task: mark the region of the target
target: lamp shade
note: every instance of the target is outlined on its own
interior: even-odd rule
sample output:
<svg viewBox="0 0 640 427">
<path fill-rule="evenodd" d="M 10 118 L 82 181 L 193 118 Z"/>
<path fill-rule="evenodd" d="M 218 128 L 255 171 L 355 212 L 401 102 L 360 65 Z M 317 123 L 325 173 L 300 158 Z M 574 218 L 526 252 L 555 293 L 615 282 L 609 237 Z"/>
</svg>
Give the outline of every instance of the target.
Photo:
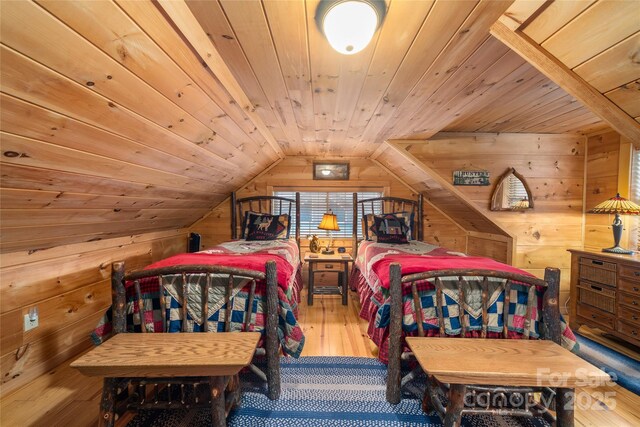
<svg viewBox="0 0 640 427">
<path fill-rule="evenodd" d="M 340 231 L 337 220 L 337 216 L 330 211 L 330 212 L 324 214 L 322 219 L 320 225 L 318 225 L 318 229 L 324 230 L 335 231 Z"/>
<path fill-rule="evenodd" d="M 604 214 L 612 214 L 635 215 L 640 215 L 640 205 L 621 197 L 619 193 L 614 197 L 609 199 L 599 204 L 590 210 L 589 213 Z"/>
<path fill-rule="evenodd" d="M 386 9 L 385 1 L 375 0 L 321 0 L 316 13 L 316 20 L 321 30 L 332 47 L 341 54 L 350 55 L 361 51 L 368 45 L 383 19 Z"/>
</svg>

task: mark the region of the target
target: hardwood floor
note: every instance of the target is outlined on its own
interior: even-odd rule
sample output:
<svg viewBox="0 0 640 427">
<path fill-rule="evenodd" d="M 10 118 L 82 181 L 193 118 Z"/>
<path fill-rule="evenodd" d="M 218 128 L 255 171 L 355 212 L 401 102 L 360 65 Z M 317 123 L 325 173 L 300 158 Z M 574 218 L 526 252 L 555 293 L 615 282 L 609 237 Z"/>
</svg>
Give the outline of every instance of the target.
<svg viewBox="0 0 640 427">
<path fill-rule="evenodd" d="M 3 427 L 24 426 L 96 426 L 102 382 L 99 378 L 84 377 L 69 367 L 68 362 L 11 394 L 2 398 L 0 402 L 0 423 Z M 357 316 L 360 305 L 356 294 L 350 292 L 348 306 L 341 306 L 340 296 L 316 296 L 312 307 L 306 306 L 306 295 L 303 295 L 299 319 L 306 337 L 306 341 L 303 356 L 347 356 L 376 357 L 376 348 L 367 337 L 366 330 L 367 324 Z M 575 416 L 577 426 L 640 426 L 640 397 L 616 385 L 604 387 L 577 390 L 580 397 L 579 403 L 590 403 L 591 409 L 577 408 Z M 638 354 L 626 349 L 632 357 Z M 610 395 L 609 399 L 602 398 Z"/>
</svg>

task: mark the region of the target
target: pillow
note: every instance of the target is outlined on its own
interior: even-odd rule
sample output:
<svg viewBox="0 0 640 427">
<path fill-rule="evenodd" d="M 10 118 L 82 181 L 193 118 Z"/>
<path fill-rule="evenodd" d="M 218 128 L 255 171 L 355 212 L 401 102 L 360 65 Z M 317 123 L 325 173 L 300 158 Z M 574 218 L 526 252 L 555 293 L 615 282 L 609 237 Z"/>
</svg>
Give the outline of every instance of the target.
<svg viewBox="0 0 640 427">
<path fill-rule="evenodd" d="M 365 240 L 375 240 L 376 235 L 374 217 L 376 216 L 373 214 L 366 214 L 362 219 L 362 228 Z"/>
<path fill-rule="evenodd" d="M 246 233 L 244 236 L 245 239 L 250 241 L 259 240 L 264 240 L 289 239 L 290 221 L 289 214 L 274 215 L 266 214 L 259 214 L 252 212 L 247 212 L 245 216 L 245 227 Z"/>
<path fill-rule="evenodd" d="M 374 218 L 377 240 L 380 243 L 391 243 L 404 244 L 408 243 L 407 234 L 408 227 L 405 223 L 404 219 L 393 214 L 385 214 L 383 215 L 376 215 Z"/>
<path fill-rule="evenodd" d="M 392 214 L 396 216 L 403 219 L 407 228 L 406 235 L 407 235 L 407 239 L 408 241 L 412 240 L 412 229 L 414 221 L 414 213 L 412 212 L 404 211 L 402 212 L 396 212 Z"/>
<path fill-rule="evenodd" d="M 240 238 L 242 239 L 246 239 L 249 229 L 249 215 L 258 216 L 262 215 L 262 213 L 253 211 L 245 211 L 245 213 L 242 225 L 242 232 Z"/>
<path fill-rule="evenodd" d="M 363 219 L 363 233 L 366 240 L 370 240 L 377 241 L 377 227 L 375 222 L 375 218 L 378 217 L 382 218 L 386 215 L 394 215 L 400 219 L 403 219 L 406 227 L 406 237 L 407 241 L 412 240 L 412 227 L 414 215 L 412 212 L 394 212 L 396 213 L 378 215 L 370 214 L 366 214 Z"/>
</svg>

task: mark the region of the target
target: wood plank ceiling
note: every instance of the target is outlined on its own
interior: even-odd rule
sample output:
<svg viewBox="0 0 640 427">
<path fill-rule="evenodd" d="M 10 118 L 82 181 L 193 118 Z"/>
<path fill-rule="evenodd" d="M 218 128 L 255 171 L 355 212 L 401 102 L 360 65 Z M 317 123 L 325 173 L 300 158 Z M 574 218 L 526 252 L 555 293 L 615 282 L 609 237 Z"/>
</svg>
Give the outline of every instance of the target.
<svg viewBox="0 0 640 427">
<path fill-rule="evenodd" d="M 512 1 L 425 1 L 413 2 L 391 1 L 384 24 L 372 43 L 362 52 L 353 56 L 343 56 L 333 51 L 317 28 L 314 17 L 318 1 L 294 2 L 256 2 L 223 0 L 219 2 L 188 1 L 189 7 L 267 123 L 278 124 L 278 141 L 285 139 L 285 153 L 333 157 L 343 155 L 370 156 L 384 140 L 401 138 L 424 139 L 442 130 L 506 132 L 541 132 L 545 133 L 590 132 L 604 126 L 601 120 L 489 34 L 488 29 L 511 5 Z M 521 115 L 511 116 L 515 109 Z M 499 111 L 491 111 L 497 103 Z"/>
<path fill-rule="evenodd" d="M 0 85 L 2 154 L 0 251 L 33 250 L 62 244 L 188 226 L 253 177 L 287 155 L 307 155 L 328 158 L 371 156 L 386 139 L 425 139 L 443 130 L 495 132 L 589 133 L 607 126 L 600 118 L 488 33 L 490 28 L 513 2 L 486 0 L 388 1 L 388 15 L 371 44 L 356 56 L 341 56 L 331 49 L 313 21 L 318 0 L 212 1 L 88 1 L 22 0 L 3 3 L 0 18 Z M 637 2 L 586 2 L 559 18 L 553 13 L 527 31 L 628 113 L 638 118 L 638 69 L 627 65 L 621 78 L 610 78 L 611 68 L 637 40 Z M 625 3 L 615 17 L 624 23 L 624 29 L 606 31 L 588 58 L 562 54 L 581 30 L 587 32 L 595 15 L 571 28 L 571 23 L 593 8 L 607 8 L 600 3 Z M 606 40 L 614 40 L 617 47 L 609 54 Z M 597 67 L 611 65 L 604 73 Z"/>
<path fill-rule="evenodd" d="M 521 30 L 543 48 L 632 117 L 640 123 L 640 4 L 636 1 L 600 1 L 589 0 L 580 2 L 554 2 Z"/>
</svg>

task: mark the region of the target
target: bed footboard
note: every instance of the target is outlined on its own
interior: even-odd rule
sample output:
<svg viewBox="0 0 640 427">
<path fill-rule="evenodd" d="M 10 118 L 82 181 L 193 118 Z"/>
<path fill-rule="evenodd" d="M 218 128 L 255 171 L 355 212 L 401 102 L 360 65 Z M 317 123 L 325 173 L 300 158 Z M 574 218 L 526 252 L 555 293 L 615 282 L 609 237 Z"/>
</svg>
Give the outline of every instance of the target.
<svg viewBox="0 0 640 427">
<path fill-rule="evenodd" d="M 401 401 L 401 386 L 414 376 L 415 372 L 409 373 L 406 378 L 401 378 L 401 361 L 413 359 L 412 353 L 403 351 L 405 345 L 402 328 L 403 310 L 403 289 L 408 287 L 407 292 L 411 293 L 416 309 L 416 319 L 419 336 L 425 336 L 422 315 L 422 307 L 417 289 L 416 282 L 434 278 L 436 293 L 436 310 L 438 317 L 439 335 L 445 335 L 444 318 L 442 306 L 443 296 L 441 277 L 456 277 L 459 301 L 464 299 L 469 283 L 464 277 L 479 277 L 482 284 L 482 329 L 478 333 L 478 339 L 487 338 L 490 333 L 488 329 L 488 286 L 489 278 L 504 279 L 501 290 L 505 295 L 503 302 L 503 318 L 508 320 L 511 286 L 515 281 L 520 286 L 527 286 L 528 292 L 526 315 L 526 325 L 530 325 L 537 310 L 536 288 L 544 292 L 542 299 L 542 319 L 540 337 L 561 344 L 562 333 L 558 299 L 559 299 L 560 270 L 555 268 L 545 268 L 545 280 L 514 273 L 484 270 L 440 270 L 402 276 L 400 263 L 391 263 L 390 268 L 390 309 L 388 367 L 386 398 L 388 402 L 395 404 Z M 460 324 L 460 336 L 464 336 L 470 331 L 469 325 L 465 325 L 464 313 L 461 309 L 457 318 Z M 507 325 L 504 321 L 498 337 L 507 338 L 510 332 Z M 529 338 L 529 326 L 522 334 L 525 339 Z"/>
<path fill-rule="evenodd" d="M 267 262 L 265 266 L 265 273 L 221 266 L 204 265 L 200 266 L 179 266 L 143 271 L 125 275 L 125 264 L 122 260 L 112 264 L 112 325 L 114 334 L 127 332 L 127 299 L 125 281 L 145 277 L 158 277 L 164 274 L 180 274 L 184 277 L 189 273 L 212 273 L 226 275 L 232 280 L 232 275 L 237 275 L 265 281 L 266 285 L 266 308 L 264 330 L 264 348 L 258 348 L 255 356 L 264 356 L 266 363 L 266 372 L 262 370 L 252 363 L 250 367 L 256 374 L 266 380 L 268 388 L 268 397 L 272 400 L 278 399 L 281 391 L 280 378 L 280 346 L 278 336 L 279 312 L 278 289 L 276 263 L 272 261 Z M 248 307 L 253 307 L 255 283 L 249 295 Z M 226 315 L 225 330 L 229 328 L 230 315 Z M 160 305 L 162 305 L 165 298 L 161 297 Z M 136 288 L 136 292 L 140 292 L 139 284 Z M 164 310 L 160 310 L 165 321 Z M 183 317 L 186 313 L 186 308 L 183 312 Z M 249 319 L 250 314 L 245 318 Z"/>
</svg>

